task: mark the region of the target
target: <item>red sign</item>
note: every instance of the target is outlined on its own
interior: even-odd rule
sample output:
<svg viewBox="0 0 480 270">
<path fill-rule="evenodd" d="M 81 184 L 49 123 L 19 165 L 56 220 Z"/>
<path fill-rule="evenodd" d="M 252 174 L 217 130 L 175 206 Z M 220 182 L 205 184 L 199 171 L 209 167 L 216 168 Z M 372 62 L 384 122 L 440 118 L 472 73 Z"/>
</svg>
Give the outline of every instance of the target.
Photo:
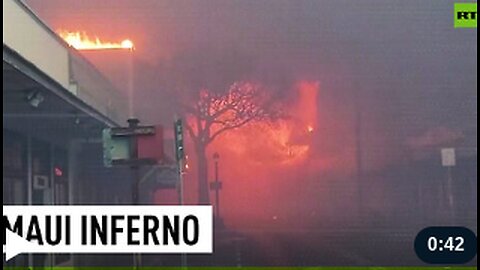
<svg viewBox="0 0 480 270">
<path fill-rule="evenodd" d="M 158 162 L 162 161 L 164 158 L 163 132 L 162 126 L 155 126 L 155 134 L 148 136 L 138 136 L 137 139 L 138 155 L 138 159 L 154 159 Z"/>
</svg>

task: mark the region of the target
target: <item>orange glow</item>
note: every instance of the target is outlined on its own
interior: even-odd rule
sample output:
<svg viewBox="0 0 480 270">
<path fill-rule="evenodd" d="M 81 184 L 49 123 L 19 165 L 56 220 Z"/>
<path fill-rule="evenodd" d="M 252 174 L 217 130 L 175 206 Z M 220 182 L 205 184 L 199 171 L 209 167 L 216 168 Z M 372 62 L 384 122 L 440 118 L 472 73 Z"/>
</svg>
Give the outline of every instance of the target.
<svg viewBox="0 0 480 270">
<path fill-rule="evenodd" d="M 318 98 L 319 82 L 317 81 L 300 81 L 296 86 L 298 96 L 298 100 L 296 105 L 292 114 L 296 116 L 297 120 L 303 122 L 307 126 L 307 130 L 310 134 L 314 129 L 313 125 L 317 123 L 317 112 L 318 108 L 317 103 Z"/>
<path fill-rule="evenodd" d="M 185 172 L 189 170 L 190 169 L 189 160 L 189 156 L 187 155 L 186 154 L 185 159 L 184 168 Z"/>
<path fill-rule="evenodd" d="M 295 139 L 301 137 L 302 129 L 298 129 L 295 124 L 287 120 L 280 120 L 275 123 L 262 122 L 253 124 L 226 135 L 218 141 L 224 144 L 228 143 L 230 150 L 240 156 L 249 157 L 249 161 L 253 164 L 262 165 L 293 165 L 306 159 L 310 146 L 307 142 Z"/>
<path fill-rule="evenodd" d="M 286 113 L 292 116 L 290 119 L 278 120 L 272 123 L 268 121 L 256 122 L 250 124 L 233 132 L 228 133 L 219 139 L 216 145 L 225 145 L 220 148 L 227 148 L 238 156 L 247 157 L 247 159 L 252 165 L 275 166 L 292 166 L 299 165 L 307 159 L 309 151 L 311 147 L 311 135 L 314 131 L 314 126 L 317 120 L 317 98 L 319 87 L 319 82 L 300 81 L 295 88 L 298 95 L 295 105 Z"/>
<path fill-rule="evenodd" d="M 310 134 L 311 133 L 314 131 L 314 127 L 310 125 L 308 127 L 307 125 L 307 130 Z"/>
<path fill-rule="evenodd" d="M 307 195 L 310 191 L 310 187 L 318 184 L 321 180 L 316 174 L 321 170 L 326 169 L 333 162 L 329 159 L 319 158 L 318 148 L 320 133 L 322 129 L 321 123 L 316 116 L 320 115 L 317 100 L 320 93 L 320 84 L 315 81 L 300 81 L 292 87 L 293 97 L 283 108 L 284 112 L 288 117 L 271 121 L 265 120 L 253 121 L 240 128 L 231 130 L 216 138 L 209 147 L 206 157 L 210 157 L 215 153 L 219 153 L 221 157 L 218 161 L 219 171 L 219 178 L 225 184 L 220 196 L 225 209 L 224 216 L 226 224 L 240 231 L 244 228 L 257 226 L 260 221 L 276 226 L 283 226 L 291 220 L 295 220 L 295 226 L 308 226 L 310 221 L 307 219 L 297 220 L 295 214 L 304 209 L 310 217 L 311 213 L 310 209 L 306 208 L 299 209 L 296 205 L 304 201 L 306 205 L 315 205 L 315 211 L 321 212 L 321 206 L 317 206 L 316 202 L 317 194 L 313 196 Z M 186 193 L 191 203 L 195 203 L 198 190 L 198 181 L 193 181 L 187 181 Z M 190 166 L 193 171 L 185 177 L 194 180 L 197 176 L 198 162 L 197 155 L 193 155 Z M 215 179 L 214 159 L 208 158 L 209 180 Z M 196 118 L 186 118 L 190 125 L 196 127 Z M 188 149 L 194 149 L 193 141 L 189 141 Z M 219 126 L 213 125 L 211 130 L 216 130 Z M 297 192 L 301 189 L 307 192 Z"/>
<path fill-rule="evenodd" d="M 126 39 L 120 42 L 106 42 L 102 41 L 97 37 L 91 38 L 84 32 L 76 32 L 62 31 L 58 31 L 58 35 L 64 39 L 70 46 L 78 50 L 96 50 L 115 49 L 119 49 L 134 50 L 134 45 L 130 39 Z"/>
<path fill-rule="evenodd" d="M 124 39 L 121 43 L 121 47 L 125 49 L 131 49 L 135 46 L 133 46 L 133 42 L 131 40 L 127 39 L 125 41 Z"/>
<path fill-rule="evenodd" d="M 214 141 L 210 150 L 221 153 L 220 168 L 220 176 L 225 185 L 224 193 L 224 209 L 235 209 L 229 213 L 225 213 L 225 221 L 241 231 L 243 227 L 253 227 L 257 226 L 256 220 L 260 220 L 273 226 L 286 226 L 290 220 L 295 220 L 295 226 L 308 226 L 309 219 L 297 220 L 294 213 L 298 213 L 298 207 L 290 208 L 293 204 L 286 203 L 286 197 L 288 201 L 305 202 L 306 206 L 312 199 L 308 196 L 303 196 L 310 191 L 298 193 L 298 189 L 304 189 L 321 178 L 312 175 L 319 171 L 318 150 L 314 148 L 314 143 L 318 143 L 317 133 L 312 130 L 321 130 L 317 117 L 318 112 L 317 103 L 317 98 L 320 91 L 318 82 L 300 81 L 290 90 L 295 93 L 295 99 L 288 101 L 288 106 L 283 107 L 284 113 L 290 117 L 269 121 L 254 121 L 243 127 L 224 134 Z M 213 171 L 210 171 L 210 179 L 213 179 Z M 314 211 L 321 211 L 319 206 Z M 322 165 L 322 169 L 329 164 Z M 262 206 L 260 211 L 258 205 Z"/>
</svg>

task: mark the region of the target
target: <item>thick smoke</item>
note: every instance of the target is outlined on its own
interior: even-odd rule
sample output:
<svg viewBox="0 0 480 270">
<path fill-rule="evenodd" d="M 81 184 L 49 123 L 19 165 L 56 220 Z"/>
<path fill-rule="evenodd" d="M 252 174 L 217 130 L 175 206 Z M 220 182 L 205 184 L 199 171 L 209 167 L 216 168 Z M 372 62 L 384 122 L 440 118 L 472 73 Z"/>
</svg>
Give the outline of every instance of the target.
<svg viewBox="0 0 480 270">
<path fill-rule="evenodd" d="M 135 42 L 135 105 L 143 122 L 162 123 L 169 127 L 177 108 L 172 100 L 179 96 L 186 101 L 192 101 L 200 89 L 207 88 L 213 91 L 225 91 L 234 81 L 251 80 L 262 84 L 295 115 L 313 122 L 314 131 L 308 141 L 309 149 L 306 161 L 290 166 L 252 165 L 249 155 L 237 155 L 225 145 L 233 146 L 249 129 L 230 134 L 234 137 L 230 143 L 225 135 L 210 151 L 221 151 L 225 189 L 222 196 L 230 223 L 240 224 L 248 216 L 266 220 L 268 224 L 283 220 L 303 220 L 308 225 L 326 218 L 342 220 L 355 210 L 358 158 L 365 173 L 378 172 L 390 167 L 408 165 L 412 146 L 462 137 L 461 145 L 476 146 L 476 46 L 476 33 L 457 31 L 451 26 L 451 2 L 410 0 L 394 2 L 372 0 L 364 1 L 268 0 L 226 1 L 99 1 L 29 0 L 29 4 L 55 29 L 80 30 L 114 40 L 129 38 Z M 301 82 L 318 83 L 315 110 L 306 116 L 295 110 L 302 95 L 297 90 Z M 372 211 L 381 211 L 389 197 L 380 184 L 371 200 Z M 187 193 L 194 197 L 195 180 L 189 175 L 191 188 Z M 441 132 L 439 139 L 428 134 L 431 130 Z M 110 77 L 115 82 L 123 78 Z"/>
</svg>

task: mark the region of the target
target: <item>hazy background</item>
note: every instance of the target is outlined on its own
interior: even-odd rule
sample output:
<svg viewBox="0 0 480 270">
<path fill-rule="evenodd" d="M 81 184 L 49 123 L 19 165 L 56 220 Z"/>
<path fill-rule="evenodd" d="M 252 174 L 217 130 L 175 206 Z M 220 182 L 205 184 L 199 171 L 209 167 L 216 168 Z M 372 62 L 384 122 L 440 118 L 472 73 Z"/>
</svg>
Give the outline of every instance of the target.
<svg viewBox="0 0 480 270">
<path fill-rule="evenodd" d="M 362 113 L 361 139 L 365 171 L 379 171 L 407 164 L 425 149 L 447 145 L 476 148 L 477 128 L 477 32 L 473 29 L 453 29 L 453 1 L 420 0 L 392 1 L 377 0 L 353 1 L 264 0 L 148 1 L 108 0 L 104 1 L 28 0 L 27 4 L 54 30 L 82 31 L 107 41 L 130 39 L 134 42 L 135 106 L 141 120 L 147 123 L 170 125 L 176 109 L 172 105 L 170 87 L 180 82 L 194 90 L 204 87 L 222 89 L 235 80 L 256 80 L 264 84 L 287 104 L 295 104 L 298 97 L 296 86 L 302 82 L 318 83 L 316 129 L 311 144 L 310 163 L 284 171 L 278 167 L 261 169 L 244 164 L 241 157 L 230 155 L 224 144 L 211 147 L 213 151 L 222 150 L 227 158 L 223 160 L 225 209 L 237 209 L 227 213 L 232 223 L 245 222 L 244 216 L 276 218 L 279 212 L 296 212 L 309 204 L 313 210 L 306 210 L 302 217 L 316 215 L 316 211 L 329 212 L 331 216 L 351 214 L 355 204 L 351 198 L 355 192 L 355 125 L 359 109 Z M 96 56 L 98 65 L 112 72 L 109 76 L 119 88 L 125 88 L 126 56 L 119 54 Z M 393 197 L 388 193 L 372 192 L 372 207 L 382 208 Z M 257 175 L 239 176 L 240 171 L 256 170 Z M 334 160 L 331 166 L 321 166 L 331 156 Z M 259 211 L 258 204 L 265 206 Z"/>
</svg>

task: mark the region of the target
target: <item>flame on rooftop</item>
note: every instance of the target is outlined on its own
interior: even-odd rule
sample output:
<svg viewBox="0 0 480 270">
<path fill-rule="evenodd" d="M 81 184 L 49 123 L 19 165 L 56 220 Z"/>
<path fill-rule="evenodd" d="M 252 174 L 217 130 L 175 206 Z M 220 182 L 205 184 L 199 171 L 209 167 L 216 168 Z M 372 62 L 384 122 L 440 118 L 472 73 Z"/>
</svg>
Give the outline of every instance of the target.
<svg viewBox="0 0 480 270">
<path fill-rule="evenodd" d="M 115 42 L 108 41 L 102 40 L 98 37 L 92 37 L 88 36 L 85 32 L 73 32 L 61 30 L 62 31 L 58 31 L 58 35 L 62 38 L 72 47 L 78 50 L 99 50 L 118 49 L 133 50 L 134 46 L 133 42 L 129 39 L 125 39 L 121 41 Z"/>
</svg>

